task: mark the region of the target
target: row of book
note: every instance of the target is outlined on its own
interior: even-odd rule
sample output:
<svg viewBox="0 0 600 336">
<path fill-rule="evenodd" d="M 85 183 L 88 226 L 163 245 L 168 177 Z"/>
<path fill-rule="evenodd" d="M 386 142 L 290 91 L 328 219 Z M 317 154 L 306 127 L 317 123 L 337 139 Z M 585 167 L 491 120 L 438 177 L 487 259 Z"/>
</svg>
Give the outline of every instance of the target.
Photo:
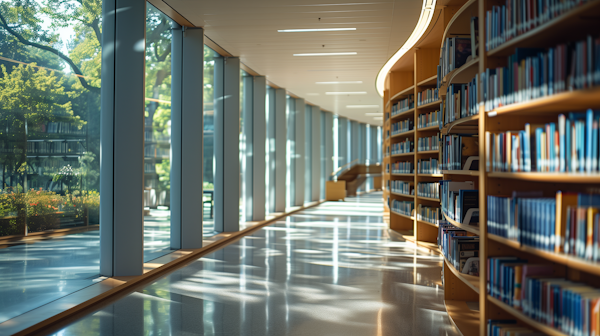
<svg viewBox="0 0 600 336">
<path fill-rule="evenodd" d="M 392 135 L 396 135 L 401 133 L 406 132 L 413 130 L 414 126 L 413 121 L 412 119 L 407 119 L 391 124 L 392 131 Z"/>
<path fill-rule="evenodd" d="M 27 141 L 27 153 L 30 154 L 82 154 L 85 150 L 81 142 L 77 141 Z"/>
<path fill-rule="evenodd" d="M 414 209 L 414 202 L 412 201 L 401 201 L 393 199 L 392 201 L 392 205 L 391 210 L 394 212 L 407 216 L 412 216 L 412 213 Z"/>
<path fill-rule="evenodd" d="M 444 221 L 440 221 L 438 232 L 438 245 L 444 256 L 453 267 L 461 273 L 477 276 L 479 275 L 479 236 L 468 236 L 467 231 L 458 228 Z"/>
<path fill-rule="evenodd" d="M 418 128 L 423 128 L 435 126 L 439 126 L 440 111 L 439 110 L 437 111 L 420 114 L 417 121 Z"/>
<path fill-rule="evenodd" d="M 399 100 L 396 104 L 393 104 L 391 109 L 392 113 L 392 117 L 399 114 L 407 111 L 413 108 L 414 108 L 414 95 L 409 95 L 409 97 L 404 99 Z"/>
<path fill-rule="evenodd" d="M 432 158 L 428 159 L 420 159 L 417 164 L 417 172 L 420 174 L 440 174 L 441 172 L 438 159 Z"/>
<path fill-rule="evenodd" d="M 589 0 L 547 0 L 543 1 L 521 0 L 505 0 L 505 4 L 501 6 L 493 6 L 491 10 L 487 11 L 485 16 L 486 32 L 486 39 L 485 46 L 487 51 L 491 50 L 514 38 L 527 32 L 551 20 L 588 1 Z"/>
<path fill-rule="evenodd" d="M 406 195 L 414 195 L 414 192 L 413 183 L 399 180 L 390 180 L 390 184 L 391 184 L 390 190 L 395 193 Z"/>
<path fill-rule="evenodd" d="M 447 88 L 447 94 L 444 103 L 444 124 L 447 124 L 456 120 L 478 114 L 479 110 L 478 97 L 478 82 L 479 76 L 476 75 L 472 80 L 464 84 L 450 84 Z"/>
<path fill-rule="evenodd" d="M 417 145 L 418 151 L 426 151 L 439 150 L 439 133 L 433 136 L 418 138 Z"/>
<path fill-rule="evenodd" d="M 595 261 L 600 261 L 600 195 L 564 192 L 558 191 L 555 197 L 542 197 L 541 192 L 513 192 L 512 197 L 487 195 L 488 223 L 488 232 L 509 239 L 518 241 L 522 244 L 544 250 L 559 252 L 585 259 Z"/>
<path fill-rule="evenodd" d="M 427 89 L 417 94 L 417 106 L 419 106 L 439 101 L 440 99 L 438 92 L 439 91 L 436 87 L 431 89 Z"/>
<path fill-rule="evenodd" d="M 392 163 L 392 173 L 395 174 L 413 174 L 414 172 L 414 164 L 411 162 L 394 162 L 396 163 Z"/>
<path fill-rule="evenodd" d="M 530 318 L 569 335 L 597 335 L 600 330 L 600 289 L 581 283 L 568 280 L 556 274 L 553 265 L 536 264 L 530 263 L 525 259 L 514 257 L 494 257 L 487 260 L 487 280 L 488 294 L 517 309 Z"/>
<path fill-rule="evenodd" d="M 62 134 L 75 135 L 86 135 L 85 128 L 81 125 L 68 122 L 48 122 L 39 125 L 39 131 L 42 133 Z"/>
<path fill-rule="evenodd" d="M 440 53 L 440 60 L 438 68 L 438 78 L 442 78 L 452 71 L 459 68 L 465 64 L 471 55 L 471 37 L 451 37 L 444 40 Z"/>
<path fill-rule="evenodd" d="M 450 135 L 444 135 L 442 138 L 442 147 L 441 170 L 461 170 L 463 166 L 463 158 L 470 156 L 474 156 L 478 155 L 478 137 L 464 135 L 464 136 L 452 134 Z"/>
<path fill-rule="evenodd" d="M 574 89 L 580 89 L 600 84 L 600 38 L 593 38 L 589 35 L 587 39 L 571 44 L 560 44 L 553 48 L 546 49 L 534 48 L 516 48 L 514 54 L 508 57 L 507 66 L 488 69 L 481 75 L 483 97 L 486 111 L 490 111 L 498 107 L 521 102 Z"/>
<path fill-rule="evenodd" d="M 478 213 L 479 205 L 479 191 L 474 189 L 474 183 L 471 181 L 462 182 L 446 180 L 440 180 L 440 199 L 443 212 L 448 218 L 457 222 L 464 224 L 478 223 L 479 219 Z M 475 210 L 471 212 L 470 219 L 468 215 L 470 208 Z"/>
<path fill-rule="evenodd" d="M 440 195 L 439 190 L 439 182 L 421 182 L 417 184 L 417 195 L 419 196 L 439 199 Z"/>
<path fill-rule="evenodd" d="M 589 110 L 585 113 L 572 113 L 559 115 L 556 123 L 536 125 L 525 124 L 524 130 L 495 133 L 486 132 L 486 171 L 518 172 L 571 172 L 590 173 L 600 171 L 600 136 L 599 131 L 600 113 Z"/>
<path fill-rule="evenodd" d="M 392 149 L 392 155 L 410 153 L 414 151 L 414 141 L 408 138 L 405 139 L 405 140 L 398 143 L 395 143 L 391 145 Z"/>
<path fill-rule="evenodd" d="M 441 213 L 439 208 L 435 207 L 425 206 L 421 204 L 418 205 L 416 212 L 417 220 L 424 221 L 433 224 L 438 225 L 440 220 Z"/>
<path fill-rule="evenodd" d="M 487 327 L 487 335 L 490 336 L 543 336 L 544 333 L 534 331 L 528 328 L 521 325 L 518 325 L 516 320 L 488 320 Z"/>
</svg>

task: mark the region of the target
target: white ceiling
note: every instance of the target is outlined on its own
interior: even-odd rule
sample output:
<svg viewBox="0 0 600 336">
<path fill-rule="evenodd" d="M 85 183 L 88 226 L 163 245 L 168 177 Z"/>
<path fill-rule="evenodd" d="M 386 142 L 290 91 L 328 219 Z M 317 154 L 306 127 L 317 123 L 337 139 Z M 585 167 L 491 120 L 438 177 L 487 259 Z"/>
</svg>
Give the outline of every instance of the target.
<svg viewBox="0 0 600 336">
<path fill-rule="evenodd" d="M 196 26 L 204 27 L 205 35 L 233 55 L 239 56 L 244 64 L 260 74 L 267 76 L 267 80 L 324 109 L 349 118 L 374 125 L 382 125 L 381 121 L 364 114 L 368 112 L 382 112 L 382 99 L 376 92 L 375 79 L 382 66 L 405 42 L 417 23 L 422 5 L 421 0 L 387 0 L 372 2 L 350 2 L 330 0 L 325 3 L 317 0 L 164 0 L 174 9 Z M 289 33 L 277 33 L 278 29 L 333 28 L 358 28 L 354 31 Z M 357 55 L 344 56 L 293 57 L 294 53 L 312 53 L 317 52 L 357 52 Z M 330 96 L 325 92 L 347 92 L 367 91 L 364 95 Z M 362 84 L 334 84 L 318 85 L 315 82 L 362 81 Z M 346 105 L 379 105 L 379 108 L 349 109 Z"/>
</svg>

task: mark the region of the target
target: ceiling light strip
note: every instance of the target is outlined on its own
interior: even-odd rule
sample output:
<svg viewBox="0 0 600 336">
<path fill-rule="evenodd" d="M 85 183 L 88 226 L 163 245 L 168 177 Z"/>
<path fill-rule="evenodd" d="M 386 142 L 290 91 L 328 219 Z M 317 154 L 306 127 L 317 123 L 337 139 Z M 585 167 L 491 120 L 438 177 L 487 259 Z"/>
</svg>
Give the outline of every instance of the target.
<svg viewBox="0 0 600 336">
<path fill-rule="evenodd" d="M 388 73 L 396 62 L 408 51 L 410 50 L 423 35 L 430 23 L 433 16 L 436 2 L 436 0 L 423 0 L 423 5 L 419 20 L 414 30 L 402 47 L 390 58 L 382 68 L 379 73 L 376 80 L 376 90 L 383 98 L 385 86 L 385 79 Z"/>
<path fill-rule="evenodd" d="M 354 28 L 321 28 L 319 29 L 288 29 L 278 30 L 278 32 L 282 33 L 303 32 L 316 32 L 337 31 L 354 31 L 358 29 Z"/>
</svg>

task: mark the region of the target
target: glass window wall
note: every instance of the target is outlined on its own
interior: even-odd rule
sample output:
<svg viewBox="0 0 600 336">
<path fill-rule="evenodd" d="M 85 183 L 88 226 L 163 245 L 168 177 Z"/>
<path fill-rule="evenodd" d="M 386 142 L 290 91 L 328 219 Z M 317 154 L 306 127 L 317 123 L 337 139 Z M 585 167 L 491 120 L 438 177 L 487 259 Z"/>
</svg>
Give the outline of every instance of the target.
<svg viewBox="0 0 600 336">
<path fill-rule="evenodd" d="M 305 198 L 304 203 L 308 203 L 311 202 L 312 188 L 312 136 L 311 132 L 312 118 L 312 106 L 306 105 L 305 110 L 305 168 Z"/>
<path fill-rule="evenodd" d="M 240 205 L 242 214 L 240 218 L 241 222 L 252 220 L 252 196 L 253 180 L 252 176 L 253 160 L 253 128 L 253 77 L 244 70 L 240 70 L 241 74 L 240 87 L 240 102 L 241 108 L 240 129 Z"/>
<path fill-rule="evenodd" d="M 275 156 L 275 133 L 276 129 L 275 112 L 275 89 L 267 85 L 266 110 L 266 123 L 267 127 L 266 144 L 266 181 L 267 186 L 266 191 L 266 214 L 275 212 L 275 169 L 276 165 Z"/>
<path fill-rule="evenodd" d="M 286 163 L 287 168 L 286 181 L 286 191 L 287 195 L 286 200 L 286 208 L 290 208 L 295 202 L 295 178 L 296 174 L 295 159 L 295 141 L 296 137 L 295 122 L 296 115 L 295 111 L 296 105 L 296 100 L 287 94 L 286 100 L 287 132 L 287 140 Z"/>
<path fill-rule="evenodd" d="M 203 81 L 204 85 L 203 93 L 204 109 L 203 161 L 203 226 L 204 236 L 214 234 L 214 206 L 215 204 L 214 195 L 215 155 L 214 150 L 214 136 L 215 132 L 214 121 L 214 117 L 215 95 L 214 91 L 215 81 L 215 62 L 221 60 L 221 56 L 210 48 L 206 46 L 204 48 L 204 77 Z"/>
</svg>

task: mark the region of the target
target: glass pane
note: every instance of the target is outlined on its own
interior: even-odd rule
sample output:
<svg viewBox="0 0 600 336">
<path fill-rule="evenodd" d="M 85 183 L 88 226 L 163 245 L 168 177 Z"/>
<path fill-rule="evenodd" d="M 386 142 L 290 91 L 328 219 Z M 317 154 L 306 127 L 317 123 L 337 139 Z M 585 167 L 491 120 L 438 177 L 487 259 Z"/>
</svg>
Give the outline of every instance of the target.
<svg viewBox="0 0 600 336">
<path fill-rule="evenodd" d="M 146 50 L 145 65 L 146 69 L 145 88 L 145 139 L 144 152 L 145 164 L 144 187 L 144 261 L 149 261 L 170 252 L 170 162 L 171 140 L 171 43 L 172 39 L 171 20 L 148 3 L 146 22 Z"/>
<path fill-rule="evenodd" d="M 267 85 L 266 114 L 267 135 L 266 148 L 267 158 L 266 167 L 267 195 L 266 214 L 275 212 L 275 137 L 275 131 L 276 127 L 275 118 L 275 90 Z"/>
<path fill-rule="evenodd" d="M 102 9 L 100 1 L 62 3 L 57 1 L 1 1 L 0 6 L 0 18 L 10 29 L 0 29 L 0 236 L 30 237 L 26 245 L 15 242 L 0 250 L 1 270 L 0 323 L 92 284 L 99 274 L 99 195 L 101 48 L 100 38 Z M 60 238 L 52 238 L 50 230 L 67 229 Z"/>
<path fill-rule="evenodd" d="M 240 133 L 240 206 L 242 214 L 241 218 L 241 222 L 252 220 L 252 194 L 253 182 L 252 178 L 253 162 L 253 128 L 253 76 L 240 69 L 241 74 L 240 85 L 240 102 L 241 106 Z"/>
<path fill-rule="evenodd" d="M 296 136 L 295 127 L 295 119 L 296 115 L 295 111 L 296 103 L 295 99 L 287 95 L 287 102 L 286 114 L 287 118 L 287 139 L 286 162 L 288 175 L 286 173 L 286 190 L 287 194 L 286 201 L 287 202 L 286 207 L 288 208 L 295 205 L 295 175 L 296 171 L 295 162 L 295 140 Z"/>
<path fill-rule="evenodd" d="M 204 88 L 203 92 L 204 110 L 203 158 L 203 230 L 205 236 L 214 234 L 214 175 L 215 167 L 214 144 L 214 100 L 215 96 L 214 92 L 215 78 L 215 60 L 221 56 L 208 47 L 204 45 Z"/>
<path fill-rule="evenodd" d="M 305 203 L 311 202 L 312 194 L 312 135 L 311 131 L 312 129 L 312 107 L 307 105 L 306 104 L 305 113 L 305 176 Z"/>
</svg>

